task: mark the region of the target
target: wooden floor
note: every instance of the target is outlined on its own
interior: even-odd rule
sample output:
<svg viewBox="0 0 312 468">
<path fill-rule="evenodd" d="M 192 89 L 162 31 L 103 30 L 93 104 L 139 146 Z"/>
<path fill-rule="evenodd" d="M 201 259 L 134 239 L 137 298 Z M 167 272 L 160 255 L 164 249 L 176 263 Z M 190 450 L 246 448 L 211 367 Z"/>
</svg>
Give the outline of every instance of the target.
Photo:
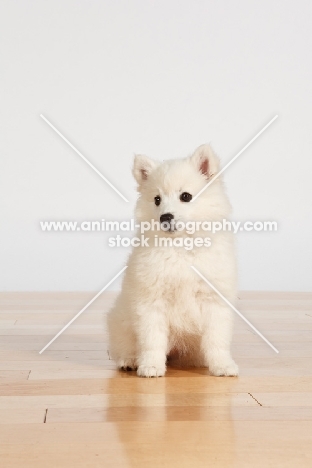
<svg viewBox="0 0 312 468">
<path fill-rule="evenodd" d="M 177 370 L 169 368 L 166 377 L 157 379 L 140 379 L 133 373 L 118 372 L 109 357 L 103 317 L 115 297 L 112 293 L 104 294 L 41 355 L 37 352 L 94 296 L 90 293 L 2 293 L 0 315 L 0 452 L 1 466 L 26 468 L 129 467 L 195 468 L 206 467 L 312 467 L 312 293 L 241 293 L 238 308 L 281 351 L 278 355 L 237 317 L 235 323 L 233 354 L 240 367 L 239 378 L 213 377 L 204 369 Z"/>
</svg>

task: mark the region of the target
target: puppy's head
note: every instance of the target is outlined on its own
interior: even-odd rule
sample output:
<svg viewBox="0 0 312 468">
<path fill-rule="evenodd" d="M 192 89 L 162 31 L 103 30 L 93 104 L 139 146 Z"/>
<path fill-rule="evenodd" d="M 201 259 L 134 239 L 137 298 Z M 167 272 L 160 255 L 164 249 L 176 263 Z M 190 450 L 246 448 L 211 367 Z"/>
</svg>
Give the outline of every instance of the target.
<svg viewBox="0 0 312 468">
<path fill-rule="evenodd" d="M 183 159 L 166 161 L 162 163 L 157 162 L 143 155 L 135 155 L 133 174 L 138 184 L 139 197 L 136 209 L 136 216 L 138 221 L 149 221 L 153 219 L 162 223 L 175 221 L 181 221 L 185 223 L 189 221 L 207 221 L 219 220 L 228 216 L 230 212 L 230 207 L 220 176 L 193 201 L 193 199 L 215 174 L 219 173 L 219 159 L 207 143 L 196 149 L 192 156 Z"/>
</svg>

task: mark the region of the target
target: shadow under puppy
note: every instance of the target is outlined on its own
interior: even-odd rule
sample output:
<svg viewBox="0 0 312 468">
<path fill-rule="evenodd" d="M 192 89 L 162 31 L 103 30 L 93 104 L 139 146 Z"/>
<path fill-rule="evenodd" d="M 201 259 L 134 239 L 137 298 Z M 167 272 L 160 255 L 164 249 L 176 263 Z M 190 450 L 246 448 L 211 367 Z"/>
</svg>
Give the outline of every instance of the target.
<svg viewBox="0 0 312 468">
<path fill-rule="evenodd" d="M 230 348 L 232 333 L 232 311 L 226 304 L 192 269 L 192 264 L 233 304 L 236 299 L 236 267 L 232 231 L 208 232 L 200 228 L 191 234 L 175 229 L 175 222 L 191 222 L 221 221 L 230 215 L 231 208 L 220 176 L 192 202 L 192 199 L 219 170 L 219 160 L 209 145 L 201 145 L 191 157 L 159 163 L 143 155 L 135 156 L 133 173 L 138 185 L 139 196 L 135 212 L 137 222 L 156 221 L 170 223 L 170 229 L 166 231 L 151 228 L 145 235 L 149 245 L 135 247 L 130 255 L 122 286 L 122 290 L 108 316 L 109 340 L 109 353 L 121 369 L 136 369 L 139 376 L 146 377 L 163 376 L 166 371 L 167 356 L 174 358 L 178 364 L 186 366 L 208 367 L 211 374 L 217 376 L 238 376 L 238 367 L 231 357 Z M 191 250 L 172 243 L 177 237 L 199 239 Z M 211 241 L 207 247 L 207 234 Z"/>
</svg>

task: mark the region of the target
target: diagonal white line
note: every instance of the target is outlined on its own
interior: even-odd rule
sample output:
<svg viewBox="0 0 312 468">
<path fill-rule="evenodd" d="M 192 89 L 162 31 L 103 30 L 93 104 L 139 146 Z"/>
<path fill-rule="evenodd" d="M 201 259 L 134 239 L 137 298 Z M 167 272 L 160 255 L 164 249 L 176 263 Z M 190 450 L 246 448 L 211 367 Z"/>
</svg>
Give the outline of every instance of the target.
<svg viewBox="0 0 312 468">
<path fill-rule="evenodd" d="M 114 276 L 114 278 L 107 283 L 93 298 L 92 300 L 88 302 L 88 304 L 84 306 L 82 310 L 75 315 L 57 334 L 39 353 L 40 354 L 41 354 L 59 337 L 76 319 L 94 302 L 111 284 L 124 272 L 127 267 L 126 265 L 118 274 Z"/>
<path fill-rule="evenodd" d="M 193 266 L 190 267 L 210 286 L 226 303 L 231 309 L 239 315 L 239 317 L 243 319 L 260 337 L 277 353 L 279 353 L 279 351 L 262 335 L 260 331 L 255 328 L 244 316 L 241 312 L 240 312 L 222 295 L 200 272 Z"/>
<path fill-rule="evenodd" d="M 249 143 L 242 148 L 220 171 L 215 175 L 212 178 L 192 199 L 191 202 L 192 202 L 212 184 L 232 163 L 250 146 L 267 128 L 278 118 L 278 115 L 277 115 L 272 119 L 263 127 L 261 131 L 256 134 L 249 142 Z"/>
<path fill-rule="evenodd" d="M 125 202 L 129 202 L 113 184 L 109 181 L 107 179 L 93 164 L 89 162 L 87 158 L 81 154 L 81 152 L 77 150 L 73 144 L 69 142 L 69 140 L 53 125 L 49 121 L 44 115 L 40 114 L 40 116 L 57 134 L 75 151 L 92 169 L 110 186 Z"/>
</svg>

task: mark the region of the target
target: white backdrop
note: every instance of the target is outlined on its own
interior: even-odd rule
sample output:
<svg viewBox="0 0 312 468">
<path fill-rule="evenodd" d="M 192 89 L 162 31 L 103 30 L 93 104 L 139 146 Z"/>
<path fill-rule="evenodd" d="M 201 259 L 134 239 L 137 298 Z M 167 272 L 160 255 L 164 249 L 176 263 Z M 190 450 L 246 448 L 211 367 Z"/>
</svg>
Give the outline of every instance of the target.
<svg viewBox="0 0 312 468">
<path fill-rule="evenodd" d="M 205 141 L 211 142 L 225 165 L 276 113 L 280 116 L 272 125 L 226 172 L 225 177 L 236 220 L 278 220 L 278 233 L 238 234 L 240 289 L 311 291 L 312 264 L 311 231 L 311 48 L 311 2 L 302 0 L 176 1 L 136 1 L 64 0 L 58 1 L 2 0 L 0 6 L 1 53 L 1 158 L 0 184 L 1 234 L 0 245 L 1 263 L 0 290 L 100 290 L 126 263 L 127 252 L 123 249 L 110 249 L 102 233 L 45 233 L 40 231 L 39 220 L 130 218 L 136 197 L 135 186 L 130 171 L 134 152 L 143 152 L 157 159 L 184 157 Z M 91 162 L 124 193 L 131 203 L 126 204 L 39 117 L 40 112 L 50 119 Z"/>
</svg>

